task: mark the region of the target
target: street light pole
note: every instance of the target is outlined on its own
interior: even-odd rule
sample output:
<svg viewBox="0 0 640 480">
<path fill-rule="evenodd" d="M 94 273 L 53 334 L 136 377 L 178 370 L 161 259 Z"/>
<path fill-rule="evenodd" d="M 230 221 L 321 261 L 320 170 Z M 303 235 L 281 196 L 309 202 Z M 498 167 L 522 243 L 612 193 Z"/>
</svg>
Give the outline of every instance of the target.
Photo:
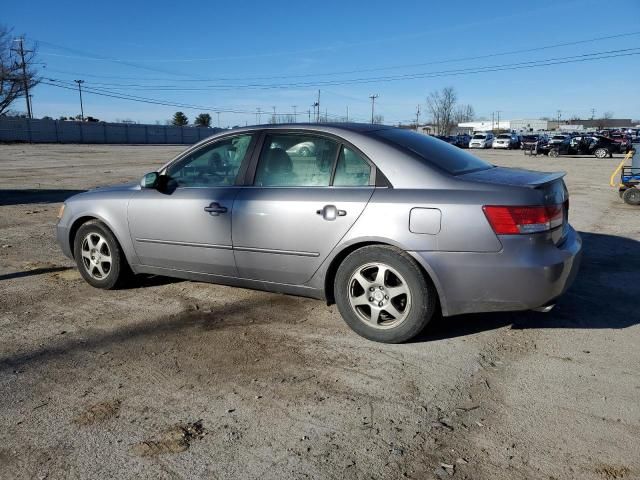
<svg viewBox="0 0 640 480">
<path fill-rule="evenodd" d="M 81 113 L 81 119 L 84 123 L 83 103 L 82 94 L 81 84 L 85 82 L 84 80 L 73 80 L 78 84 L 79 94 L 80 103 Z"/>
</svg>

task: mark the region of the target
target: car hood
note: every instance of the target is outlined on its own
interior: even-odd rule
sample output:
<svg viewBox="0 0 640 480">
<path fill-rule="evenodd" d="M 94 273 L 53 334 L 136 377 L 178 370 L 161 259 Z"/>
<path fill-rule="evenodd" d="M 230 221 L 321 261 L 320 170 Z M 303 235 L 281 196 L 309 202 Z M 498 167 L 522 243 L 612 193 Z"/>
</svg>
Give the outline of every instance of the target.
<svg viewBox="0 0 640 480">
<path fill-rule="evenodd" d="M 110 192 L 125 191 L 136 190 L 140 187 L 138 182 L 130 182 L 128 183 L 110 186 L 101 187 L 97 187 L 92 189 L 85 193 L 100 192 Z"/>
<path fill-rule="evenodd" d="M 464 180 L 488 183 L 506 185 L 535 187 L 560 179 L 565 176 L 565 172 L 556 172 L 552 173 L 502 167 L 496 167 L 488 169 L 472 172 L 458 176 L 459 179 Z"/>
<path fill-rule="evenodd" d="M 84 199 L 90 196 L 92 197 L 104 195 L 108 196 L 117 195 L 118 193 L 122 193 L 131 192 L 140 188 L 138 181 L 129 183 L 111 186 L 97 187 L 78 194 L 74 195 L 66 200 L 67 201 L 74 199 Z"/>
</svg>

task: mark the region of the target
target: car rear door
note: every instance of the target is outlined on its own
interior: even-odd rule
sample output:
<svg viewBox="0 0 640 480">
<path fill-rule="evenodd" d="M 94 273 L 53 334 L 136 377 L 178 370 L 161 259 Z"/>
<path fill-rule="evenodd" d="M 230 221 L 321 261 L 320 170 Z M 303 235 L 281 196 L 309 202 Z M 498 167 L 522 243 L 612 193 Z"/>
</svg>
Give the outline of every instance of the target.
<svg viewBox="0 0 640 480">
<path fill-rule="evenodd" d="M 168 167 L 163 178 L 168 184 L 166 188 L 155 189 L 143 188 L 132 196 L 128 208 L 128 220 L 130 232 L 136 253 L 143 265 L 170 269 L 228 276 L 238 276 L 231 241 L 231 221 L 234 201 L 240 187 L 236 185 L 236 179 L 242 176 L 256 137 L 251 132 L 223 138 L 207 144 L 192 152 Z"/>
<path fill-rule="evenodd" d="M 232 218 L 233 245 L 237 268 L 241 277 L 271 282 L 290 284 L 302 284 L 308 281 L 340 240 L 357 220 L 372 195 L 376 168 L 353 147 L 344 144 L 340 139 L 302 132 L 266 133 L 261 150 L 254 160 L 255 167 L 251 184 L 242 188 L 236 197 Z M 304 142 L 313 142 L 312 153 L 295 147 Z"/>
</svg>

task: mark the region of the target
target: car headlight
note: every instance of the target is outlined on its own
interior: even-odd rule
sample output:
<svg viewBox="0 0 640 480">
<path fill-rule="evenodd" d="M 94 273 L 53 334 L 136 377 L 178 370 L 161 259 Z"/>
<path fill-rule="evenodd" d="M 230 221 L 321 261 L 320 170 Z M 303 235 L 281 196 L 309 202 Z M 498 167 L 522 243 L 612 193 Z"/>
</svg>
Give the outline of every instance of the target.
<svg viewBox="0 0 640 480">
<path fill-rule="evenodd" d="M 64 213 L 65 207 L 66 205 L 63 203 L 60 207 L 58 211 L 57 218 L 59 220 L 61 219 Z"/>
</svg>

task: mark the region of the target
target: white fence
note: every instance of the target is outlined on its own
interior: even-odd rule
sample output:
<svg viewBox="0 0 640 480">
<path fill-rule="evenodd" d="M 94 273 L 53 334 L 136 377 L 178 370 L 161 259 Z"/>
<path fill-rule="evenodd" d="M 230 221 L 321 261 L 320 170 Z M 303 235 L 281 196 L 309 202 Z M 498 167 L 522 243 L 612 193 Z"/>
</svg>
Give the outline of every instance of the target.
<svg viewBox="0 0 640 480">
<path fill-rule="evenodd" d="M 0 142 L 59 143 L 129 144 L 193 144 L 218 132 L 217 128 L 130 124 L 118 123 L 48 120 L 0 117 Z"/>
</svg>

